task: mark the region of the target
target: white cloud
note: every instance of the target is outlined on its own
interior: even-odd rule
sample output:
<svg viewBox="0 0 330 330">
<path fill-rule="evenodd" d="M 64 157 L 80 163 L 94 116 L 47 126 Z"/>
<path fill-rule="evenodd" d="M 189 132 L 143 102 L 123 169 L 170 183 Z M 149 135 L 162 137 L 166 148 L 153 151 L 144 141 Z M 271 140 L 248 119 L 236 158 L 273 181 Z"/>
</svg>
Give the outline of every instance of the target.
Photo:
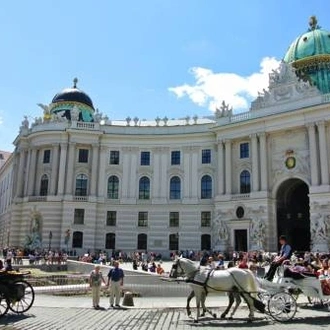
<svg viewBox="0 0 330 330">
<path fill-rule="evenodd" d="M 234 73 L 216 73 L 209 69 L 198 67 L 193 67 L 188 71 L 195 77 L 195 85 L 190 85 L 186 84 L 175 87 L 170 87 L 168 91 L 175 93 L 178 98 L 188 96 L 192 102 L 200 106 L 207 106 L 210 110 L 214 111 L 216 107 L 220 105 L 223 100 L 231 105 L 236 113 L 244 110 L 248 110 L 250 102 L 257 97 L 258 92 L 268 87 L 268 75 L 272 69 L 276 69 L 279 65 L 280 62 L 274 58 L 266 57 L 262 59 L 260 66 L 260 71 L 244 77 Z"/>
<path fill-rule="evenodd" d="M 0 125 L 2 125 L 3 124 L 3 120 L 1 116 L 0 118 Z"/>
</svg>

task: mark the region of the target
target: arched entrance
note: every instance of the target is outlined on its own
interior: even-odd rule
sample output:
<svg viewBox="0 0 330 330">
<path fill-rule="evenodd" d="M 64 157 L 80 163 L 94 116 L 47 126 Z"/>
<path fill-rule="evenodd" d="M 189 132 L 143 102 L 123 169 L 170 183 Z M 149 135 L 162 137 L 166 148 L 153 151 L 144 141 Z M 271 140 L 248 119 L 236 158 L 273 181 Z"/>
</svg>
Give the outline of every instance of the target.
<svg viewBox="0 0 330 330">
<path fill-rule="evenodd" d="M 283 234 L 287 236 L 289 243 L 294 251 L 303 251 L 310 250 L 310 223 L 309 200 L 309 189 L 306 183 L 299 179 L 294 178 L 286 181 L 281 184 L 277 192 L 276 198 L 277 208 L 277 232 L 278 236 Z"/>
</svg>

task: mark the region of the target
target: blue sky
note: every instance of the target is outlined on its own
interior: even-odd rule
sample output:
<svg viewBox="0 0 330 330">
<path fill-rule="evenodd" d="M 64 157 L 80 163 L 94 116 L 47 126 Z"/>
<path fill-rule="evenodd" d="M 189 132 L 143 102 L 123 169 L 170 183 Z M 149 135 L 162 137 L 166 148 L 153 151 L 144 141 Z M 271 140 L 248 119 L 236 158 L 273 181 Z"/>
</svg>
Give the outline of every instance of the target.
<svg viewBox="0 0 330 330">
<path fill-rule="evenodd" d="M 225 99 L 234 106 L 235 111 L 248 110 L 248 103 L 266 82 L 267 71 L 283 57 L 287 48 L 296 37 L 307 30 L 309 16 L 316 15 L 321 26 L 330 31 L 330 0 L 307 1 L 303 0 L 234 0 L 230 1 L 214 0 L 148 0 L 132 1 L 42 0 L 5 0 L 0 3 L 1 52 L 0 57 L 0 142 L 0 150 L 13 150 L 13 143 L 24 115 L 34 118 L 43 112 L 36 104 L 41 103 L 48 104 L 57 92 L 72 85 L 73 77 L 79 77 L 78 87 L 90 95 L 96 107 L 111 119 L 123 119 L 128 116 L 150 119 L 157 117 L 181 118 L 189 115 L 208 116 L 219 101 Z"/>
</svg>

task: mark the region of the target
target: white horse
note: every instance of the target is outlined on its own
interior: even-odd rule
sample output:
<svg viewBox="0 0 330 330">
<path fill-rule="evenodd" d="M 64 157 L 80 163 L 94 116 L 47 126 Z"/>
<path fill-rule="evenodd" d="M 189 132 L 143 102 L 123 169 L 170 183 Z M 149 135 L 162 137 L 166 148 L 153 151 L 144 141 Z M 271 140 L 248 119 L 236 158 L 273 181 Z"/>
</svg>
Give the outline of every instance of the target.
<svg viewBox="0 0 330 330">
<path fill-rule="evenodd" d="M 251 322 L 254 318 L 254 306 L 262 312 L 266 311 L 263 303 L 256 299 L 256 295 L 258 291 L 258 287 L 252 272 L 237 268 L 232 268 L 225 270 L 218 270 L 202 269 L 191 260 L 184 258 L 178 258 L 174 264 L 175 268 L 176 276 L 180 276 L 184 275 L 187 277 L 187 281 L 195 293 L 196 300 L 197 314 L 195 321 L 197 323 L 200 316 L 200 303 L 204 304 L 206 293 L 227 292 L 237 292 L 242 295 L 248 306 L 249 310 L 249 319 Z"/>
</svg>

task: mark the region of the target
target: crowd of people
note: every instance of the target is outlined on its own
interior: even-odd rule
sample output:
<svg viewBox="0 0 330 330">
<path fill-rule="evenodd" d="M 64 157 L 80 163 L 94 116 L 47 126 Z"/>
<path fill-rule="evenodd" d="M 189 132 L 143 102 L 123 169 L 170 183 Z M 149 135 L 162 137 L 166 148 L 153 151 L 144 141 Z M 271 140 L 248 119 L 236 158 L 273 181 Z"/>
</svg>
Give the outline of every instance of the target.
<svg viewBox="0 0 330 330">
<path fill-rule="evenodd" d="M 23 265 L 23 259 L 28 259 L 30 265 L 53 264 L 65 264 L 67 260 L 69 254 L 64 251 L 58 250 L 49 250 L 45 249 L 41 251 L 37 250 L 32 251 L 28 250 L 25 250 L 21 248 L 6 248 L 2 250 L 3 258 L 7 264 L 8 260 L 12 265 L 18 266 Z"/>
</svg>

